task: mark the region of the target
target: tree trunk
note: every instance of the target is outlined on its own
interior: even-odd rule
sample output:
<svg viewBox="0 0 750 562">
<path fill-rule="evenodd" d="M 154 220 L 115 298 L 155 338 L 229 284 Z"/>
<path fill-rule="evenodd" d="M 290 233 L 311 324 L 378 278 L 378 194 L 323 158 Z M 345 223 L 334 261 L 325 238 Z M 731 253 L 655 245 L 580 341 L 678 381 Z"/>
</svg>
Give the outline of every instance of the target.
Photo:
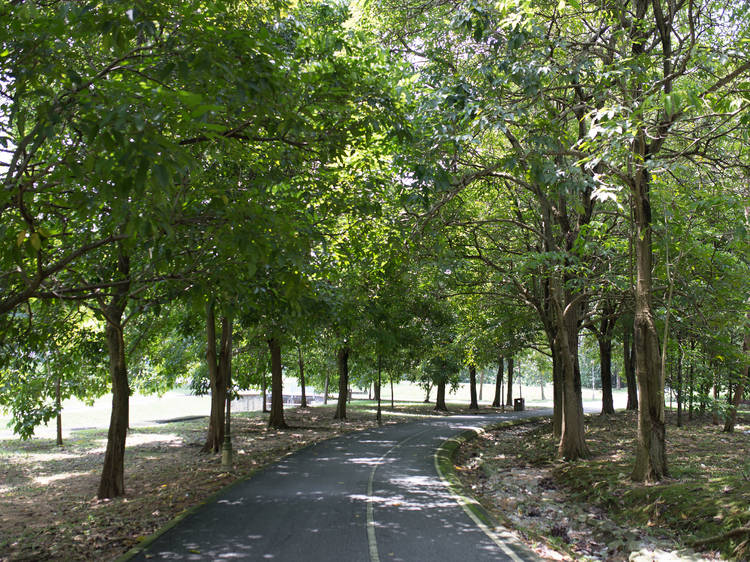
<svg viewBox="0 0 750 562">
<path fill-rule="evenodd" d="M 432 387 L 432 383 L 430 381 L 427 385 L 426 392 L 426 396 L 424 400 L 424 403 L 429 403 L 430 401 L 430 396 Z"/>
<path fill-rule="evenodd" d="M 216 453 L 220 452 L 224 440 L 225 422 L 225 408 L 227 393 L 227 374 L 231 358 L 227 356 L 227 348 L 231 332 L 231 324 L 225 316 L 221 318 L 222 328 L 221 339 L 218 356 L 216 346 L 215 319 L 213 304 L 209 303 L 206 310 L 207 344 L 206 359 L 208 367 L 211 392 L 211 410 L 207 438 L 201 451 Z"/>
<path fill-rule="evenodd" d="M 610 336 L 602 334 L 599 339 L 600 363 L 602 391 L 602 414 L 615 414 L 613 403 L 611 367 L 612 347 L 612 341 Z"/>
<path fill-rule="evenodd" d="M 720 386 L 720 376 L 718 368 L 715 364 L 712 368 L 713 372 L 713 391 L 712 414 L 712 425 L 719 425 L 719 414 L 718 410 L 719 408 Z"/>
<path fill-rule="evenodd" d="M 637 444 L 635 465 L 631 476 L 634 481 L 658 481 L 668 476 L 665 424 L 664 386 L 658 335 L 654 319 L 652 300 L 653 249 L 652 244 L 652 215 L 650 201 L 650 173 L 648 164 L 661 145 L 664 139 L 650 137 L 644 128 L 640 128 L 631 144 L 632 158 L 630 164 L 632 171 L 630 186 L 635 223 L 635 243 L 636 277 L 634 323 L 635 357 L 639 399 Z M 632 56 L 637 60 L 645 53 L 650 23 L 645 18 L 650 7 L 661 8 L 661 4 L 650 0 L 633 0 L 633 23 L 630 27 Z M 656 21 L 662 41 L 663 71 L 661 88 L 664 94 L 669 94 L 672 88 L 671 55 L 671 33 L 657 16 Z M 643 93 L 643 81 L 637 77 L 632 80 L 632 97 L 637 100 Z"/>
<path fill-rule="evenodd" d="M 348 390 L 348 360 L 350 349 L 345 345 L 338 350 L 337 357 L 337 361 L 339 377 L 339 393 L 337 407 L 334 419 L 341 420 L 346 420 L 346 406 Z"/>
<path fill-rule="evenodd" d="M 556 348 L 555 344 L 551 342 L 551 347 L 553 366 L 553 436 L 559 440 L 562 436 L 563 408 L 563 388 L 561 364 Z"/>
<path fill-rule="evenodd" d="M 677 412 L 677 427 L 682 427 L 683 403 L 683 394 L 682 390 L 683 384 L 683 380 L 682 363 L 683 355 L 681 343 L 678 338 L 678 349 L 677 372 L 677 386 L 676 390 Z"/>
<path fill-rule="evenodd" d="M 262 374 L 261 382 L 262 398 L 262 409 L 263 413 L 268 413 L 267 400 L 267 375 L 265 371 Z"/>
<path fill-rule="evenodd" d="M 127 302 L 130 285 L 130 264 L 128 256 L 120 249 L 117 268 L 121 278 L 125 282 L 117 286 L 109 304 L 105 307 L 106 327 L 106 339 L 109 362 L 109 372 L 112 384 L 112 406 L 105 458 L 97 495 L 99 499 L 110 498 L 124 495 L 124 455 L 127 431 L 129 423 L 129 390 L 122 319 Z"/>
<path fill-rule="evenodd" d="M 269 427 L 280 429 L 284 429 L 288 427 L 284 419 L 283 398 L 283 375 L 281 357 L 281 350 L 279 341 L 275 338 L 270 338 L 268 342 L 271 359 L 271 372 L 272 376 L 271 383 L 271 389 L 272 397 L 271 410 L 269 418 Z"/>
<path fill-rule="evenodd" d="M 498 356 L 498 367 L 496 380 L 495 387 L 495 393 L 494 398 L 492 403 L 492 407 L 501 407 L 503 403 L 502 398 L 502 392 L 504 369 L 504 360 L 503 356 Z"/>
<path fill-rule="evenodd" d="M 708 406 L 709 397 L 709 393 L 711 388 L 711 382 L 706 380 L 699 387 L 699 412 L 702 417 L 705 413 Z M 706 368 L 709 370 L 712 368 L 710 366 Z"/>
<path fill-rule="evenodd" d="M 300 375 L 301 395 L 301 408 L 307 408 L 307 402 L 305 385 L 304 364 L 301 348 L 299 342 L 297 343 L 298 359 L 299 371 Z"/>
<path fill-rule="evenodd" d="M 379 426 L 382 422 L 382 410 L 381 399 L 382 377 L 382 359 L 380 354 L 378 354 L 377 361 L 377 377 L 376 390 L 377 408 L 376 419 Z"/>
<path fill-rule="evenodd" d="M 478 401 L 482 401 L 483 394 L 484 376 L 484 369 L 480 371 L 479 380 L 479 384 Z"/>
<path fill-rule="evenodd" d="M 328 400 L 329 389 L 330 379 L 330 373 L 327 372 L 326 375 L 324 386 L 324 405 L 327 404 Z"/>
<path fill-rule="evenodd" d="M 476 383 L 476 368 L 474 364 L 469 367 L 470 383 L 470 402 L 469 409 L 478 410 L 477 392 Z"/>
<path fill-rule="evenodd" d="M 391 407 L 392 411 L 395 407 L 394 400 L 394 389 L 393 374 L 389 373 L 390 390 L 391 396 Z"/>
<path fill-rule="evenodd" d="M 437 383 L 437 393 L 435 411 L 448 411 L 445 400 L 446 390 L 446 381 L 441 381 Z"/>
<path fill-rule="evenodd" d="M 507 392 L 506 405 L 512 407 L 513 405 L 513 394 L 512 390 L 513 384 L 513 377 L 514 361 L 512 356 L 507 359 L 507 382 L 506 386 L 507 388 Z"/>
<path fill-rule="evenodd" d="M 558 448 L 558 457 L 569 460 L 589 457 L 589 452 L 585 442 L 580 373 L 578 362 L 578 330 L 581 305 L 570 305 L 575 297 L 566 292 L 564 298 L 560 280 L 556 280 L 553 284 L 552 298 L 556 300 L 557 320 L 557 327 L 556 348 L 561 367 L 563 403 L 562 414 L 562 432 Z"/>
<path fill-rule="evenodd" d="M 540 390 L 541 400 L 543 401 L 545 400 L 544 387 L 545 385 L 543 381 L 540 381 Z"/>
<path fill-rule="evenodd" d="M 623 328 L 623 369 L 625 373 L 628 396 L 626 409 L 634 411 L 638 409 L 638 404 L 637 385 L 635 373 L 635 351 L 633 335 L 633 324 L 629 325 L 625 322 Z"/>
<path fill-rule="evenodd" d="M 694 393 L 694 358 L 692 352 L 690 356 L 690 361 L 688 371 L 688 420 L 692 421 L 693 417 Z M 693 351 L 695 346 L 695 342 L 691 340 L 691 347 L 690 345 L 691 352 Z"/>
<path fill-rule="evenodd" d="M 637 278 L 635 298 L 635 358 L 639 397 L 638 434 L 635 465 L 631 477 L 636 481 L 658 481 L 668 476 L 666 453 L 665 427 L 664 385 L 659 346 L 659 340 L 653 316 L 652 295 L 652 237 L 648 171 L 641 165 L 633 186 L 636 224 L 636 252 Z M 645 133 L 642 132 L 636 143 L 645 144 Z"/>
<path fill-rule="evenodd" d="M 55 392 L 55 401 L 57 412 L 56 418 L 57 434 L 57 438 L 56 442 L 58 446 L 63 446 L 62 427 L 61 402 L 61 379 L 59 375 L 56 377 Z"/>
<path fill-rule="evenodd" d="M 750 365 L 747 361 L 747 355 L 750 350 L 750 331 L 745 333 L 743 348 L 746 364 L 745 362 L 744 370 L 738 382 L 734 392 L 733 402 L 728 412 L 723 431 L 726 432 L 733 432 L 739 407 L 742 402 L 745 388 L 750 380 Z M 750 319 L 750 313 L 747 318 Z"/>
</svg>

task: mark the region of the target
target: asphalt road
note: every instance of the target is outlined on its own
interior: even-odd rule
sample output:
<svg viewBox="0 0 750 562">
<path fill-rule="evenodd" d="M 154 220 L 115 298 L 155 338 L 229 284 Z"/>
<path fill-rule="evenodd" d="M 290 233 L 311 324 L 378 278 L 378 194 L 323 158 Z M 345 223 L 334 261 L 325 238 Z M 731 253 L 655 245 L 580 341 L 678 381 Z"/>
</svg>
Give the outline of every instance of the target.
<svg viewBox="0 0 750 562">
<path fill-rule="evenodd" d="M 292 561 L 426 561 L 535 560 L 534 555 L 523 547 L 486 532 L 472 519 L 437 473 L 434 453 L 445 440 L 465 430 L 508 419 L 546 413 L 531 412 L 449 417 L 388 426 L 349 434 L 299 451 L 223 492 L 219 497 L 191 514 L 163 534 L 131 560 L 212 560 L 235 559 Z"/>
</svg>

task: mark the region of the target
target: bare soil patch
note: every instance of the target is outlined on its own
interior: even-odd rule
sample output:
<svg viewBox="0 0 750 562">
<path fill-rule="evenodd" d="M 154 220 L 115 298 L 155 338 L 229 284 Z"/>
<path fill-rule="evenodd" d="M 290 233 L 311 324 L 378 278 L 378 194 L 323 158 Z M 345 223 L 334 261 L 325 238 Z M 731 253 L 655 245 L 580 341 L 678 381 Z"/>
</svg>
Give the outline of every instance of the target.
<svg viewBox="0 0 750 562">
<path fill-rule="evenodd" d="M 711 560 L 724 556 L 746 561 L 750 553 L 747 534 L 731 535 L 750 523 L 750 424 L 744 418 L 733 434 L 722 433 L 721 428 L 699 419 L 678 429 L 671 418 L 667 433 L 671 478 L 654 486 L 631 483 L 629 476 L 633 461 L 636 418 L 632 411 L 611 416 L 592 416 L 587 420 L 586 435 L 593 458 L 572 463 L 555 461 L 556 442 L 551 435 L 551 424 L 546 422 L 489 431 L 459 448 L 454 458 L 455 468 L 466 490 L 500 521 L 517 530 L 535 547 L 540 558 L 552 560 Z"/>
</svg>

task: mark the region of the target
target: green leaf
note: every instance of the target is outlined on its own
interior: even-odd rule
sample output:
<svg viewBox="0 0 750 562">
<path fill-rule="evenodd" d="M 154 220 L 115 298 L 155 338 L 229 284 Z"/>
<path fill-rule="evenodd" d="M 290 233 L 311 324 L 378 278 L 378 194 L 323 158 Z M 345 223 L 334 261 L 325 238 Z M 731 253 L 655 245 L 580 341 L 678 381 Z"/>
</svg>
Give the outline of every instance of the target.
<svg viewBox="0 0 750 562">
<path fill-rule="evenodd" d="M 179 91 L 178 94 L 183 103 L 192 109 L 202 103 L 203 99 L 202 95 L 200 94 L 187 91 Z"/>
<path fill-rule="evenodd" d="M 191 117 L 196 119 L 201 117 L 210 111 L 219 111 L 223 110 L 224 106 L 223 105 L 209 104 L 202 104 L 194 108 L 191 113 Z"/>
<path fill-rule="evenodd" d="M 152 169 L 152 174 L 155 179 L 160 187 L 167 187 L 170 183 L 170 175 L 166 167 L 160 164 L 156 164 Z"/>
</svg>

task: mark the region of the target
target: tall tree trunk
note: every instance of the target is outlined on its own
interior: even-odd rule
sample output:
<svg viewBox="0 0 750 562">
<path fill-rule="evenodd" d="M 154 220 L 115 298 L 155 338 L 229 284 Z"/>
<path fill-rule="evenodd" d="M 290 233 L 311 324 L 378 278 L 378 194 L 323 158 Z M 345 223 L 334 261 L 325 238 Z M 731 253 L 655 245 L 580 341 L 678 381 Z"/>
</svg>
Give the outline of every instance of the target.
<svg viewBox="0 0 750 562">
<path fill-rule="evenodd" d="M 263 413 L 268 413 L 267 400 L 267 375 L 265 371 L 262 374 L 261 382 L 262 390 L 262 409 Z"/>
<path fill-rule="evenodd" d="M 513 384 L 513 380 L 514 360 L 512 356 L 507 359 L 507 385 L 506 383 L 507 390 L 506 405 L 512 407 L 513 405 L 513 394 L 512 390 Z"/>
<path fill-rule="evenodd" d="M 495 387 L 495 393 L 494 398 L 492 403 L 492 407 L 501 407 L 503 404 L 502 396 L 502 392 L 504 369 L 504 359 L 501 354 L 498 358 L 498 367 L 496 380 Z"/>
<path fill-rule="evenodd" d="M 681 341 L 678 338 L 678 348 L 677 371 L 677 385 L 676 390 L 677 412 L 677 427 L 682 427 L 683 407 L 683 373 L 682 369 L 683 365 L 683 353 Z"/>
<path fill-rule="evenodd" d="M 377 359 L 377 379 L 376 388 L 377 410 L 376 419 L 379 426 L 382 422 L 382 410 L 381 399 L 382 377 L 382 358 L 380 354 L 378 354 Z"/>
<path fill-rule="evenodd" d="M 330 381 L 330 373 L 328 372 L 327 371 L 324 386 L 324 404 L 327 404 L 328 400 L 329 389 Z"/>
<path fill-rule="evenodd" d="M 448 411 L 445 400 L 446 390 L 446 381 L 442 380 L 437 383 L 437 393 L 435 411 Z"/>
<path fill-rule="evenodd" d="M 307 402 L 305 385 L 304 362 L 301 349 L 299 342 L 297 342 L 298 360 L 300 378 L 301 392 L 301 408 L 307 408 Z"/>
<path fill-rule="evenodd" d="M 224 435 L 222 435 L 222 442 L 223 444 L 230 421 L 227 416 L 230 409 L 231 395 L 232 340 L 233 320 L 231 316 L 222 316 L 221 320 L 222 330 L 220 342 L 219 369 L 224 385 L 224 400 L 226 408 L 225 413 L 225 422 Z"/>
<path fill-rule="evenodd" d="M 269 418 L 269 427 L 280 429 L 284 429 L 288 427 L 284 419 L 283 398 L 283 377 L 280 342 L 273 336 L 268 342 L 271 360 L 271 389 L 272 397 L 271 410 Z"/>
<path fill-rule="evenodd" d="M 658 481 L 668 476 L 666 453 L 666 440 L 664 394 L 664 383 L 659 346 L 659 340 L 653 316 L 652 295 L 652 237 L 648 171 L 641 165 L 641 171 L 636 175 L 634 189 L 634 199 L 636 223 L 636 249 L 637 279 L 635 299 L 635 357 L 639 396 L 638 434 L 635 465 L 632 474 L 632 479 L 636 481 Z M 645 145 L 645 133 L 642 132 L 636 143 Z"/>
<path fill-rule="evenodd" d="M 692 421 L 693 417 L 694 395 L 694 360 L 693 353 L 695 345 L 695 341 L 691 339 L 691 343 L 690 347 L 691 351 L 690 360 L 688 371 L 688 420 Z"/>
<path fill-rule="evenodd" d="M 578 362 L 578 335 L 579 317 L 581 306 L 572 304 L 574 296 L 566 293 L 564 297 L 560 280 L 552 284 L 552 297 L 556 303 L 555 307 L 557 311 L 557 327 L 556 348 L 561 366 L 563 400 L 562 423 L 562 433 L 558 447 L 558 457 L 572 460 L 589 457 L 589 451 L 585 442 L 580 373 Z"/>
<path fill-rule="evenodd" d="M 390 390 L 391 396 L 391 408 L 392 410 L 395 408 L 394 399 L 395 401 L 394 394 L 394 387 L 393 374 L 389 373 Z"/>
<path fill-rule="evenodd" d="M 432 383 L 431 381 L 427 383 L 426 391 L 426 395 L 424 401 L 424 403 L 429 403 L 430 401 L 430 396 L 432 387 Z"/>
<path fill-rule="evenodd" d="M 602 391 L 602 414 L 615 414 L 613 402 L 611 366 L 612 348 L 612 343 L 611 336 L 606 334 L 601 334 L 599 340 L 600 364 Z"/>
<path fill-rule="evenodd" d="M 652 215 L 650 201 L 650 174 L 648 163 L 661 146 L 663 139 L 657 138 L 650 143 L 646 130 L 641 127 L 632 143 L 632 172 L 630 188 L 635 221 L 635 243 L 636 277 L 634 327 L 636 373 L 639 395 L 638 427 L 635 463 L 631 477 L 636 481 L 658 481 L 668 476 L 666 444 L 664 394 L 664 375 L 662 371 L 658 335 L 654 319 L 652 300 L 653 251 L 652 246 Z M 671 52 L 671 33 L 661 14 L 661 3 L 648 0 L 633 0 L 633 23 L 630 27 L 632 56 L 637 60 L 645 53 L 650 23 L 645 18 L 650 7 L 658 11 L 654 15 L 661 39 L 663 68 L 662 92 L 669 95 L 672 89 Z M 643 80 L 639 77 L 633 77 L 631 99 L 639 99 L 643 92 Z"/>
<path fill-rule="evenodd" d="M 553 436 L 559 440 L 562 436 L 563 414 L 563 387 L 561 361 L 556 348 L 556 344 L 552 341 L 549 347 L 551 347 L 553 367 Z"/>
<path fill-rule="evenodd" d="M 699 412 L 702 417 L 706 413 L 706 409 L 708 406 L 709 397 L 709 393 L 711 388 L 711 381 L 706 380 L 701 384 L 699 386 Z M 710 371 L 711 367 L 710 366 L 706 369 Z"/>
<path fill-rule="evenodd" d="M 57 413 L 56 417 L 56 421 L 57 437 L 56 442 L 58 446 L 63 446 L 62 427 L 61 402 L 61 378 L 59 375 L 56 377 L 55 390 L 55 402 Z"/>
<path fill-rule="evenodd" d="M 476 383 L 476 368 L 473 364 L 469 366 L 470 384 L 470 404 L 469 409 L 478 410 L 477 392 Z"/>
<path fill-rule="evenodd" d="M 208 367 L 211 391 L 211 410 L 207 438 L 202 450 L 206 452 L 220 453 L 224 439 L 225 423 L 225 409 L 227 394 L 228 371 L 230 367 L 231 359 L 228 348 L 231 344 L 231 323 L 227 317 L 221 317 L 222 330 L 219 349 L 217 355 L 215 327 L 215 318 L 213 304 L 209 303 L 206 310 L 207 342 L 206 358 Z"/>
<path fill-rule="evenodd" d="M 727 415 L 723 431 L 726 432 L 733 432 L 736 422 L 737 412 L 743 399 L 745 388 L 750 380 L 750 365 L 747 358 L 750 351 L 750 331 L 746 331 L 744 339 L 743 348 L 745 359 L 744 369 L 735 389 L 732 404 Z M 750 320 L 750 314 L 748 314 L 748 320 Z"/>
<path fill-rule="evenodd" d="M 346 406 L 348 390 L 348 360 L 350 349 L 345 345 L 338 349 L 337 357 L 337 361 L 339 377 L 339 393 L 337 407 L 334 419 L 342 420 L 346 420 Z"/>
<path fill-rule="evenodd" d="M 713 375 L 713 391 L 712 414 L 712 425 L 719 425 L 719 411 L 718 413 L 719 405 L 720 390 L 721 380 L 720 375 L 718 367 L 715 363 L 712 367 Z"/>
<path fill-rule="evenodd" d="M 112 384 L 112 406 L 105 457 L 97 495 L 101 499 L 124 495 L 124 455 L 127 431 L 129 423 L 129 389 L 122 318 L 126 307 L 130 288 L 130 263 L 129 258 L 120 247 L 117 267 L 120 278 L 124 282 L 116 287 L 108 305 L 104 309 L 106 320 L 106 339 L 109 362 L 109 372 Z"/>
<path fill-rule="evenodd" d="M 633 333 L 633 325 L 624 321 L 623 328 L 623 369 L 625 373 L 628 396 L 626 410 L 638 410 L 638 402 L 637 385 L 635 373 L 635 351 Z"/>
</svg>

